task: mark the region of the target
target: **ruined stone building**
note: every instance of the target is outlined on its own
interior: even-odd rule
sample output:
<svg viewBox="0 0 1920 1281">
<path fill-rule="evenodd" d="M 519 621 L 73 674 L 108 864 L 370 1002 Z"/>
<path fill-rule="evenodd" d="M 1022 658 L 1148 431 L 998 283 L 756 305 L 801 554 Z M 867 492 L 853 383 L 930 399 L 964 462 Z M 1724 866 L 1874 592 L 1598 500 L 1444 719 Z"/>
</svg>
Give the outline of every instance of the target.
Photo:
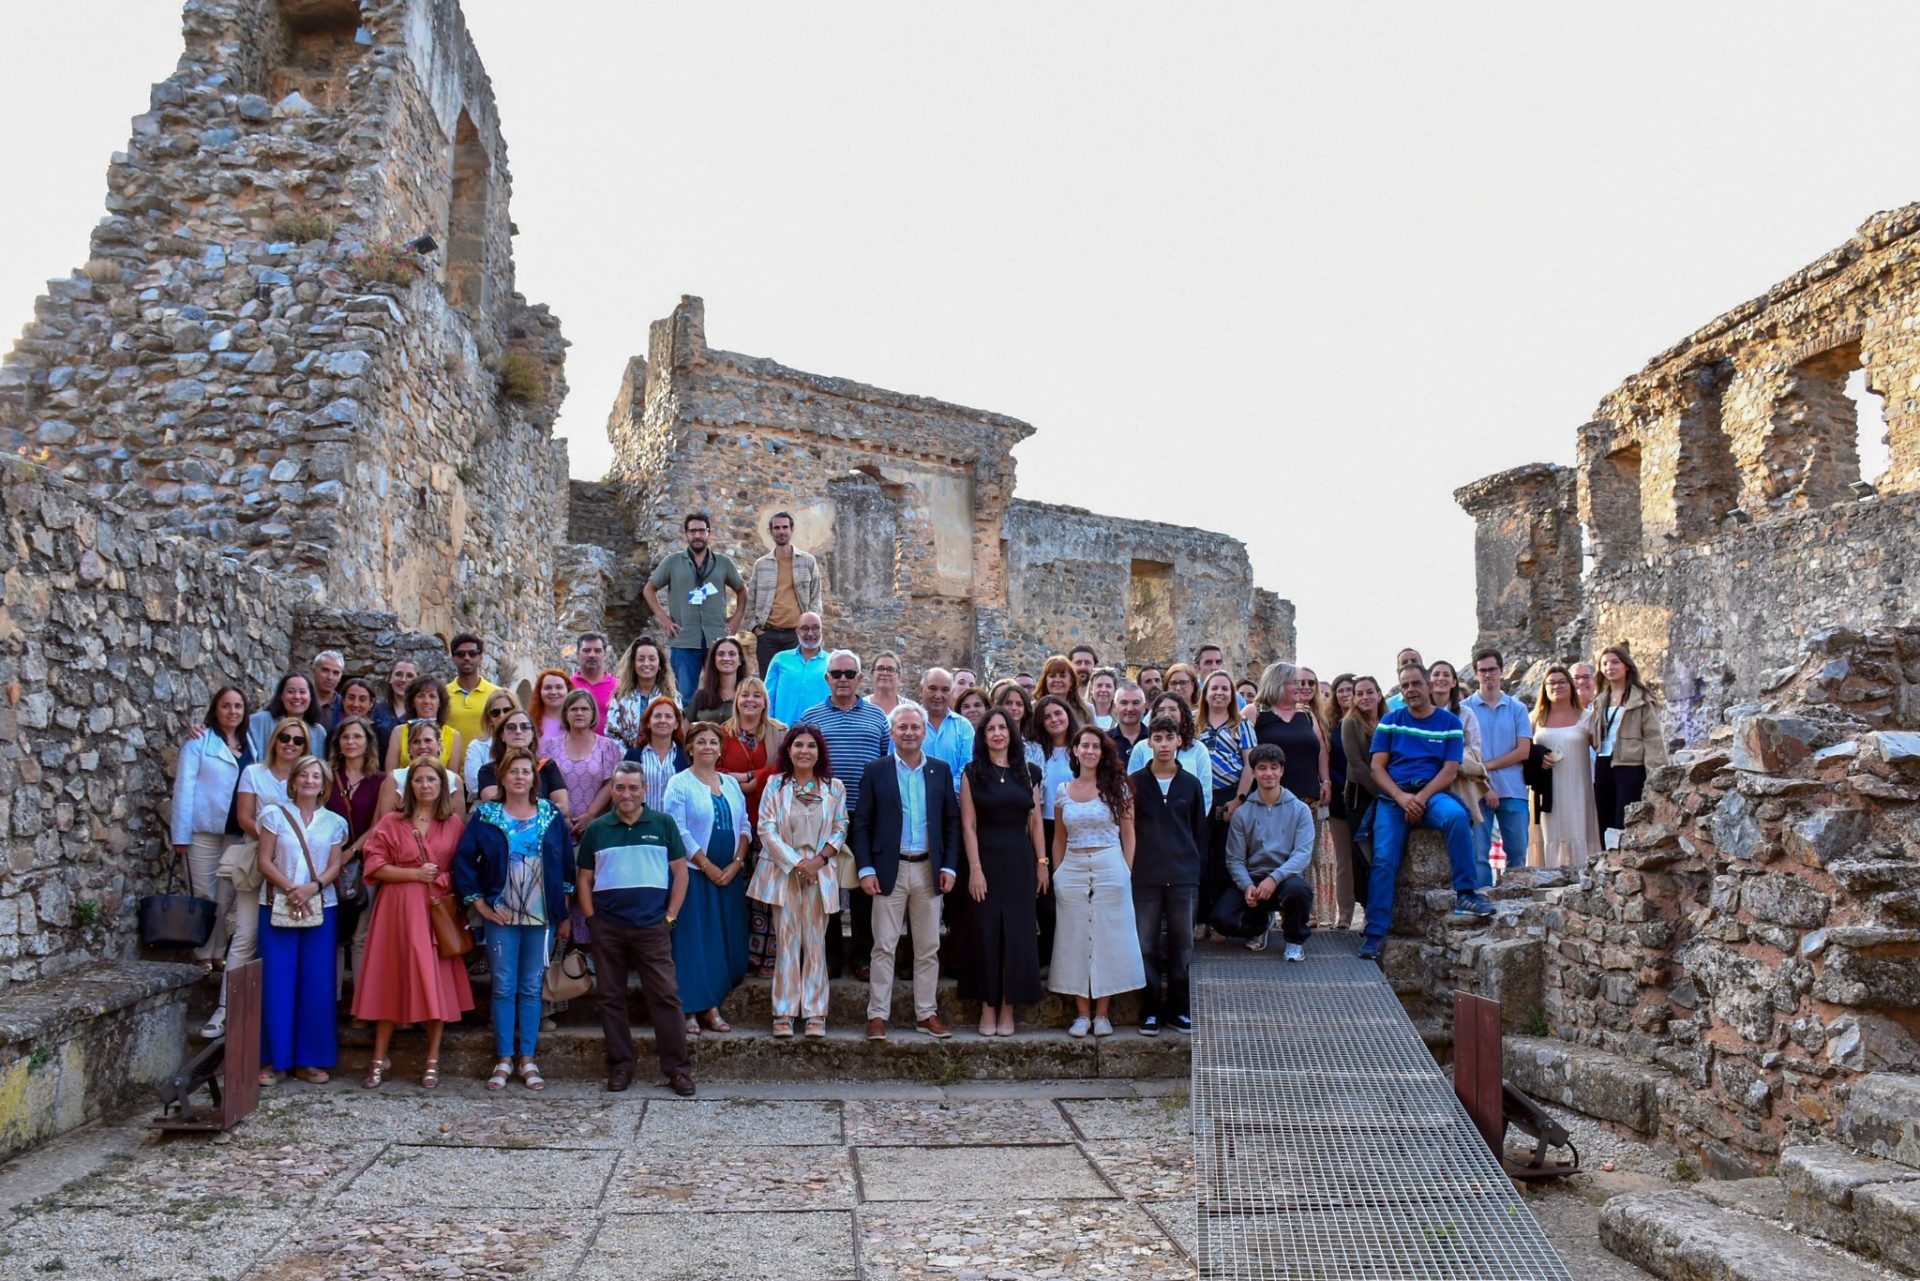
<svg viewBox="0 0 1920 1281">
<path fill-rule="evenodd" d="M 648 619 L 639 591 L 658 556 L 681 545 L 680 522 L 689 510 L 711 512 L 715 544 L 748 564 L 771 545 L 765 531 L 771 514 L 786 509 L 795 519 L 795 542 L 824 558 L 828 637 L 865 655 L 891 648 L 918 661 L 968 665 L 1003 674 L 1084 641 L 1108 663 L 1188 659 L 1202 642 L 1220 643 L 1235 671 L 1293 654 L 1293 606 L 1255 585 L 1244 544 L 1222 534 L 1016 499 L 1011 449 L 1035 429 L 1010 417 L 801 371 L 707 346 L 702 300 L 689 297 L 651 330 L 648 354 L 632 359 L 607 425 L 616 458 L 606 483 L 575 486 L 573 538 L 606 547 L 611 555 L 608 618 L 617 641 L 637 633 Z"/>
<path fill-rule="evenodd" d="M 1481 640 L 1530 658 L 1590 654 L 1601 645 L 1626 640 L 1649 676 L 1658 678 L 1682 736 L 1696 740 L 1724 707 L 1757 697 L 1797 658 L 1803 638 L 1824 628 L 1901 624 L 1915 619 L 1913 581 L 1920 565 L 1920 333 L 1920 204 L 1869 218 L 1849 242 L 1662 352 L 1602 399 L 1593 420 L 1579 428 L 1576 467 L 1529 466 L 1478 481 L 1455 495 L 1476 521 Z M 1846 389 L 1855 370 L 1882 404 L 1892 464 L 1881 477 L 1860 476 L 1858 408 Z"/>
</svg>

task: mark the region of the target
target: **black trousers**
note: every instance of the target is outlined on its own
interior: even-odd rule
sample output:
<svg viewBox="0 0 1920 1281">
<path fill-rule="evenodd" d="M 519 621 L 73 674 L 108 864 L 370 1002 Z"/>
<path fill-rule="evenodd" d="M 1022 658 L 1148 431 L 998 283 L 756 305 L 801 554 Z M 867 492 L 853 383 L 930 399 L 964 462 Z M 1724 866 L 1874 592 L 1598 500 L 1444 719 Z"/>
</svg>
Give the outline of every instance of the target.
<svg viewBox="0 0 1920 1281">
<path fill-rule="evenodd" d="M 1642 800 L 1648 771 L 1643 766 L 1614 765 L 1611 756 L 1598 756 L 1595 762 L 1595 799 L 1598 824 L 1603 833 L 1608 828 L 1623 828 L 1625 808 Z"/>
<path fill-rule="evenodd" d="M 1311 882 L 1301 875 L 1293 874 L 1280 879 L 1274 897 L 1268 901 L 1268 906 L 1276 906 L 1281 920 L 1283 938 L 1286 943 L 1304 943 L 1308 936 L 1308 926 L 1313 904 L 1313 891 Z"/>
<path fill-rule="evenodd" d="M 1171 1018 L 1189 1015 L 1189 969 L 1192 955 L 1197 891 L 1195 885 L 1153 886 L 1135 883 L 1131 889 L 1146 982 L 1142 998 L 1142 1015 Z M 1165 997 L 1160 994 L 1164 975 Z"/>
</svg>

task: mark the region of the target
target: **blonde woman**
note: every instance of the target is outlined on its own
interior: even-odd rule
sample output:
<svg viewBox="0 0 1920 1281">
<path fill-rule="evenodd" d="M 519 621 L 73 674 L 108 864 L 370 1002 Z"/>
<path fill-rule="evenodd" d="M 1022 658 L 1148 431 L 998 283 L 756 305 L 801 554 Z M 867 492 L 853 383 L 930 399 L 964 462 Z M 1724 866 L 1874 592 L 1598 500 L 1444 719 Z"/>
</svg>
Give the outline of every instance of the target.
<svg viewBox="0 0 1920 1281">
<path fill-rule="evenodd" d="M 1566 666 L 1556 665 L 1547 669 L 1532 717 L 1534 744 L 1546 750 L 1551 773 L 1550 786 L 1538 793 L 1541 837 L 1536 851 L 1540 866 L 1583 868 L 1593 853 L 1602 848 L 1589 752 L 1593 742 L 1592 721 Z"/>
<path fill-rule="evenodd" d="M 264 804 L 259 811 L 258 865 L 264 881 L 258 899 L 258 943 L 262 964 L 262 1086 L 274 1085 L 291 1068 L 310 1084 L 324 1084 L 337 1060 L 335 973 L 337 943 L 335 882 L 343 866 L 348 823 L 324 805 L 332 782 L 327 765 L 315 756 L 304 755 L 295 763 L 289 783 L 289 803 Z M 275 924 L 276 907 L 285 923 Z"/>
<path fill-rule="evenodd" d="M 400 808 L 408 774 L 417 762 L 438 767 L 444 776 L 445 785 L 451 796 L 456 813 L 464 817 L 467 807 L 461 774 L 437 763 L 437 753 L 441 740 L 441 727 L 434 721 L 421 719 L 406 723 L 393 735 L 393 746 L 398 749 L 399 767 L 389 771 L 381 787 L 375 814 L 375 823 Z"/>
<path fill-rule="evenodd" d="M 1262 672 L 1253 709 L 1256 742 L 1277 745 L 1286 756 L 1282 786 L 1306 803 L 1315 816 L 1313 883 L 1324 878 L 1330 888 L 1334 882 L 1327 825 L 1328 806 L 1331 800 L 1331 758 L 1328 743 L 1312 704 L 1318 696 L 1318 680 L 1309 670 L 1282 662 L 1271 664 Z M 1334 913 L 1331 891 L 1324 903 L 1316 896 L 1317 909 L 1331 918 Z"/>
<path fill-rule="evenodd" d="M 485 701 L 479 721 L 480 733 L 466 748 L 462 771 L 467 794 L 471 796 L 479 792 L 479 771 L 492 760 L 495 740 L 505 717 L 520 710 L 518 703 L 511 691 L 501 688 L 490 693 Z"/>
</svg>

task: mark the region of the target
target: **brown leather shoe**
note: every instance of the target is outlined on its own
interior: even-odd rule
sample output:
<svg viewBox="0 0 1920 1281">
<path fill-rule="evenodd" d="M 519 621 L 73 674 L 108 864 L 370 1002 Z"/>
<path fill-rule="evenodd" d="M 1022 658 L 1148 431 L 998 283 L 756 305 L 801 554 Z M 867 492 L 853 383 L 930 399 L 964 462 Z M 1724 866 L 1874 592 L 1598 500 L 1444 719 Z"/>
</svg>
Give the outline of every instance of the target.
<svg viewBox="0 0 1920 1281">
<path fill-rule="evenodd" d="M 631 1069 L 614 1069 L 609 1074 L 606 1086 L 607 1092 L 623 1092 L 629 1088 L 631 1081 Z"/>
<path fill-rule="evenodd" d="M 882 1018 L 873 1018 L 868 1021 L 866 1028 L 866 1036 L 869 1041 L 883 1041 L 887 1039 L 887 1021 Z"/>
<path fill-rule="evenodd" d="M 921 1031 L 937 1039 L 945 1039 L 951 1037 L 952 1033 L 950 1026 L 937 1014 L 926 1019 L 918 1021 L 917 1028 Z"/>
<path fill-rule="evenodd" d="M 695 1095 L 696 1089 L 694 1081 L 688 1075 L 676 1073 L 669 1078 L 669 1086 L 675 1094 L 684 1097 L 691 1097 Z"/>
</svg>

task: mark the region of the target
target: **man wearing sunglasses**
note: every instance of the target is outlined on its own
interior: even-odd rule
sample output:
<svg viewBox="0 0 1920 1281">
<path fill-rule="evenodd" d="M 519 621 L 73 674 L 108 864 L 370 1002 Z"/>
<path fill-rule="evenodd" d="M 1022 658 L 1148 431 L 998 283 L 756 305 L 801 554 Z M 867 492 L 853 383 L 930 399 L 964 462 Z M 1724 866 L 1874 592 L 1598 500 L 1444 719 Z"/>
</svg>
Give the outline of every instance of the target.
<svg viewBox="0 0 1920 1281">
<path fill-rule="evenodd" d="M 826 663 L 829 698 L 805 711 L 798 722 L 816 727 L 824 739 L 833 776 L 844 784 L 850 824 L 857 821 L 862 775 L 868 765 L 889 755 L 893 749 L 886 715 L 858 693 L 862 665 L 857 654 L 845 649 L 831 652 Z M 873 942 L 871 897 L 856 891 L 849 900 L 851 941 L 838 958 L 831 954 L 841 939 L 838 931 L 829 931 L 829 970 L 837 975 L 850 966 L 858 979 L 868 980 Z"/>
<path fill-rule="evenodd" d="M 479 637 L 471 633 L 461 633 L 453 637 L 449 647 L 458 676 L 445 687 L 446 709 L 444 722 L 458 733 L 460 742 L 470 744 L 489 736 L 482 725 L 483 711 L 488 698 L 498 687 L 484 679 L 479 672 L 485 648 Z"/>
</svg>

